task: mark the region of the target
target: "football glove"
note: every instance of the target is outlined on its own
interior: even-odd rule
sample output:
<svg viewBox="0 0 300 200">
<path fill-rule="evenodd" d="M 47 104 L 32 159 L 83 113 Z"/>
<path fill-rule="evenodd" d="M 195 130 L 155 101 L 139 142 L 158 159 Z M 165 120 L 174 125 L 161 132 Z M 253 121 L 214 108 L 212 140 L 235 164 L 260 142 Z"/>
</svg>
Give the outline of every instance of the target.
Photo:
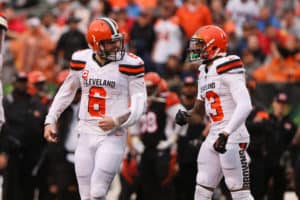
<svg viewBox="0 0 300 200">
<path fill-rule="evenodd" d="M 218 138 L 215 142 L 213 146 L 215 150 L 216 151 L 223 154 L 224 153 L 226 152 L 226 144 L 228 139 L 228 135 L 227 137 L 224 133 L 220 133 Z"/>
<path fill-rule="evenodd" d="M 185 125 L 185 123 L 186 125 L 188 121 L 188 117 L 190 117 L 190 115 L 188 113 L 188 112 L 180 110 L 178 110 L 177 114 L 176 112 L 175 120 L 176 124 L 180 125 L 181 126 Z"/>
<path fill-rule="evenodd" d="M 139 176 L 138 167 L 136 156 L 132 156 L 129 154 L 126 156 L 128 157 L 123 160 L 121 170 L 121 175 L 126 181 L 129 185 L 132 185 L 137 177 Z"/>
</svg>

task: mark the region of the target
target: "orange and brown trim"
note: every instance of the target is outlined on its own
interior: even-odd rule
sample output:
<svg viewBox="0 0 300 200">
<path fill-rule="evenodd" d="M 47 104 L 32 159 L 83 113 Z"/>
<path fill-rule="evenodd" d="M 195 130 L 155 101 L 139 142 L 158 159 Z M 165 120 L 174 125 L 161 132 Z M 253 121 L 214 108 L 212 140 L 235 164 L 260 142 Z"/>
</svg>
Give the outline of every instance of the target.
<svg viewBox="0 0 300 200">
<path fill-rule="evenodd" d="M 85 68 L 86 64 L 86 62 L 82 61 L 75 60 L 71 60 L 70 63 L 70 68 L 74 70 L 81 70 Z"/>
<path fill-rule="evenodd" d="M 119 65 L 119 71 L 124 74 L 132 76 L 139 76 L 144 74 L 145 68 L 144 70 L 144 65 Z"/>
<path fill-rule="evenodd" d="M 243 68 L 243 64 L 241 60 L 239 59 L 235 59 L 237 60 L 234 60 L 224 63 L 221 65 L 217 67 L 217 73 L 220 74 L 224 73 L 233 69 Z"/>
</svg>

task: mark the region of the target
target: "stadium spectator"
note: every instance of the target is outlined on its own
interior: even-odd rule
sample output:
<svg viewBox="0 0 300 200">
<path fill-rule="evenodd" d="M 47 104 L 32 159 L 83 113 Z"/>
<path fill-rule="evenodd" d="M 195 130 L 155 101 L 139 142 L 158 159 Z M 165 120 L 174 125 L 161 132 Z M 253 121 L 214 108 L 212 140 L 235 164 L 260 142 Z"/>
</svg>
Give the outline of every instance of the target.
<svg viewBox="0 0 300 200">
<path fill-rule="evenodd" d="M 227 15 L 228 15 L 232 18 L 235 23 L 236 29 L 236 33 L 239 37 L 241 35 L 242 31 L 242 27 L 245 22 L 248 21 L 254 20 L 258 15 L 259 13 L 259 7 L 258 3 L 254 0 L 229 0 L 231 1 L 227 1 L 226 9 Z"/>
<path fill-rule="evenodd" d="M 56 17 L 53 12 L 49 11 L 50 12 L 45 12 L 41 17 L 41 24 L 42 26 L 50 37 L 53 42 L 56 44 L 61 35 L 64 30 L 62 26 L 59 26 L 56 22 Z"/>
<path fill-rule="evenodd" d="M 181 56 L 183 49 L 183 45 L 182 40 L 184 38 L 178 23 L 178 19 L 174 16 L 173 10 L 164 5 L 160 8 L 160 13 L 159 17 L 154 26 L 155 35 L 156 41 L 155 39 L 152 55 L 153 65 L 154 63 L 156 71 L 162 76 L 165 72 L 165 65 L 170 55 L 175 55 L 179 57 Z M 172 48 L 168 47 L 172 46 Z"/>
<path fill-rule="evenodd" d="M 264 173 L 266 178 L 265 186 L 268 199 L 283 200 L 285 190 L 287 185 L 286 178 L 286 163 L 283 162 L 284 158 L 284 153 L 289 150 L 289 146 L 292 144 L 292 140 L 298 127 L 294 124 L 286 110 L 288 108 L 289 102 L 288 95 L 283 92 L 278 92 L 274 97 L 272 104 L 273 111 L 270 114 L 270 119 L 269 117 L 270 124 L 265 128 L 269 129 L 265 144 L 266 146 L 266 152 L 265 171 Z"/>
<path fill-rule="evenodd" d="M 265 195 L 265 173 L 266 151 L 266 145 L 267 135 L 272 133 L 269 133 L 270 129 L 267 127 L 270 125 L 269 118 L 270 118 L 266 108 L 265 109 L 263 105 L 254 95 L 255 88 L 257 83 L 255 81 L 252 77 L 248 76 L 247 81 L 247 87 L 249 92 L 251 96 L 251 100 L 253 108 L 246 121 L 246 126 L 249 132 L 251 142 L 247 151 L 251 159 L 249 167 L 250 171 L 250 180 L 251 178 L 250 186 L 251 192 L 255 200 L 263 200 Z"/>
<path fill-rule="evenodd" d="M 292 82 L 296 82 L 300 80 L 300 63 L 298 62 L 299 48 L 297 44 L 299 43 L 296 37 L 292 35 L 290 35 L 285 38 L 285 42 L 284 44 L 272 42 L 271 46 L 272 54 L 271 60 L 264 65 L 260 67 L 253 72 L 253 75 L 256 80 L 260 82 L 285 83 Z"/>
<path fill-rule="evenodd" d="M 40 19 L 37 17 L 29 17 L 27 20 L 28 30 L 21 35 L 17 38 L 15 38 L 14 44 L 11 44 L 11 49 L 15 58 L 16 66 L 18 71 L 23 71 L 28 72 L 34 70 L 39 70 L 45 72 L 48 80 L 53 80 L 54 76 L 54 72 L 53 67 L 55 62 L 53 54 L 51 54 L 54 48 L 54 44 L 48 34 L 42 29 Z"/>
<path fill-rule="evenodd" d="M 19 199 L 33 199 L 35 188 L 39 188 L 43 187 L 43 177 L 41 174 L 39 163 L 40 156 L 45 144 L 43 137 L 43 123 L 48 108 L 40 102 L 39 99 L 33 98 L 27 93 L 27 75 L 23 73 L 17 73 L 14 85 L 15 86 L 13 92 L 5 96 L 4 101 L 4 106 L 6 121 L 3 132 L 2 134 L 9 138 L 14 143 L 12 147 L 14 149 L 9 154 L 9 161 L 6 176 L 6 186 L 4 194 L 4 199 L 10 200 Z M 43 199 L 41 188 L 40 199 Z"/>
<path fill-rule="evenodd" d="M 206 25 L 212 24 L 212 18 L 211 13 L 208 7 L 203 3 L 199 0 L 186 0 L 178 9 L 176 13 L 176 15 L 179 19 L 179 25 L 183 28 L 185 35 L 187 39 L 190 39 L 196 30 L 200 27 Z"/>
<path fill-rule="evenodd" d="M 87 28 L 89 23 L 92 16 L 92 14 L 90 4 L 90 0 L 79 0 L 77 1 L 73 1 L 72 6 L 72 15 L 70 16 L 73 16 L 80 19 L 80 20 L 78 23 L 78 29 L 82 32 L 84 33 L 85 32 Z"/>
<path fill-rule="evenodd" d="M 267 25 L 270 25 L 276 28 L 276 29 L 280 29 L 281 27 L 280 22 L 274 14 L 275 13 L 271 13 L 270 7 L 264 6 L 261 8 L 260 9 L 257 21 L 257 27 L 259 31 L 264 32 Z"/>
<path fill-rule="evenodd" d="M 292 9 L 288 9 L 284 12 L 283 13 L 281 19 L 281 25 L 283 30 L 287 31 L 288 34 L 292 34 L 296 36 L 299 41 L 300 39 L 300 26 L 299 28 L 300 21 L 299 17 L 295 16 L 294 10 Z"/>
<path fill-rule="evenodd" d="M 163 67 L 164 67 L 164 72 L 162 76 L 166 80 L 171 91 L 173 91 L 179 94 L 180 89 L 181 85 L 181 79 L 180 81 L 181 75 L 181 65 L 180 58 L 176 55 L 169 55 L 165 64 Z"/>
<path fill-rule="evenodd" d="M 152 50 L 155 39 L 154 24 L 153 26 L 152 12 L 149 10 L 142 10 L 140 14 L 135 21 L 130 32 L 130 37 L 131 39 L 129 43 L 129 48 L 135 53 L 140 56 L 144 60 L 146 69 L 147 72 L 151 71 L 155 71 L 155 69 L 152 64 L 151 55 Z"/>
<path fill-rule="evenodd" d="M 298 198 L 300 198 L 300 128 L 298 128 L 297 132 L 294 138 L 293 137 L 292 145 L 291 147 L 293 152 L 295 156 L 294 165 L 294 171 L 295 177 L 294 175 L 295 187 L 295 191 Z"/>
<path fill-rule="evenodd" d="M 137 18 L 140 14 L 141 10 L 140 6 L 137 4 L 135 0 L 128 0 L 128 4 L 126 8 L 126 11 L 129 17 Z"/>
<path fill-rule="evenodd" d="M 221 0 L 212 0 L 211 3 L 211 7 L 210 5 L 211 9 L 212 17 L 213 24 L 221 26 L 223 26 L 223 25 L 226 20 L 226 16 L 227 18 L 223 4 L 223 1 Z"/>
<path fill-rule="evenodd" d="M 74 16 L 71 16 L 67 21 L 69 28 L 66 32 L 62 34 L 57 43 L 55 51 L 57 57 L 58 63 L 62 69 L 64 69 L 68 68 L 71 57 L 74 52 L 83 49 L 87 48 L 88 46 L 85 36 L 78 28 L 78 24 L 80 21 L 80 19 Z"/>
</svg>

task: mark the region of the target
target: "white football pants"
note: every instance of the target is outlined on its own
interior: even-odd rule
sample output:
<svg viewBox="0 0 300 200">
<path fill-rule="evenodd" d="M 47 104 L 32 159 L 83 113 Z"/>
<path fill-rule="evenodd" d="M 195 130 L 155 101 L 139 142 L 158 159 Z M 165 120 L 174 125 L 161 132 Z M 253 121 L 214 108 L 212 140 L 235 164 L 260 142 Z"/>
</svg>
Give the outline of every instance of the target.
<svg viewBox="0 0 300 200">
<path fill-rule="evenodd" d="M 250 196 L 250 192 L 249 190 L 250 186 L 249 169 L 249 158 L 246 152 L 240 148 L 239 144 L 227 144 L 226 149 L 227 151 L 223 154 L 219 153 L 215 151 L 211 142 L 205 141 L 202 145 L 199 152 L 198 157 L 198 171 L 196 180 L 198 186 L 203 186 L 209 188 L 216 188 L 224 175 L 226 185 L 230 191 L 237 191 L 244 190 L 248 191 Z M 197 196 L 197 190 L 195 194 L 195 199 L 202 199 Z"/>
<path fill-rule="evenodd" d="M 77 147 L 75 153 L 75 169 L 78 182 L 80 195 L 82 200 L 105 200 L 110 185 L 114 177 L 119 170 L 126 144 L 126 134 L 124 131 L 121 136 L 112 133 L 106 136 L 101 136 L 93 134 L 80 134 L 78 141 Z"/>
</svg>

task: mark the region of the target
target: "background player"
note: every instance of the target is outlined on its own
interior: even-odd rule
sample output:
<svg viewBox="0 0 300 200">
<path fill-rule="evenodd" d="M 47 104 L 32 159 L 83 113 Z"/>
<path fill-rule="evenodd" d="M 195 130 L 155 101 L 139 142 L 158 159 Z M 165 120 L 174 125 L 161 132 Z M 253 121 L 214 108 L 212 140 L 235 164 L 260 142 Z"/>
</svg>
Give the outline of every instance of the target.
<svg viewBox="0 0 300 200">
<path fill-rule="evenodd" d="M 76 52 L 72 55 L 72 59 L 70 63 L 70 73 L 59 90 L 55 97 L 46 119 L 44 135 L 47 140 L 51 142 L 57 142 L 58 138 L 55 128 L 55 124 L 58 118 L 65 108 L 71 103 L 78 88 L 82 88 L 82 93 L 79 114 L 79 121 L 76 132 L 79 138 L 75 154 L 75 169 L 78 182 L 80 195 L 82 200 L 98 199 L 105 199 L 106 194 L 113 179 L 120 166 L 125 146 L 126 136 L 126 132 L 125 128 L 135 123 L 141 116 L 145 108 L 146 96 L 146 91 L 143 77 L 144 75 L 144 62 L 138 57 L 132 54 L 125 52 L 123 35 L 119 31 L 116 22 L 109 18 L 98 18 L 91 22 L 87 31 L 87 39 L 91 49 L 87 49 Z"/>
<path fill-rule="evenodd" d="M 191 39 L 189 49 L 189 59 L 192 61 L 202 61 L 199 70 L 199 76 L 197 100 L 194 107 L 190 112 L 178 111 L 176 118 L 177 123 L 182 125 L 187 123 L 189 114 L 195 112 L 206 113 L 210 118 L 211 123 L 209 133 L 198 154 L 198 165 L 197 182 L 195 196 L 195 200 L 211 199 L 214 188 L 216 188 L 223 176 L 234 200 L 249 200 L 254 198 L 250 195 L 249 185 L 250 187 L 248 161 L 245 149 L 246 149 L 249 142 L 249 135 L 245 125 L 245 121 L 252 108 L 250 98 L 245 83 L 245 70 L 242 62 L 238 56 L 234 55 L 227 55 L 228 38 L 225 32 L 217 26 L 210 25 L 199 28 Z"/>
<path fill-rule="evenodd" d="M 132 145 L 137 153 L 141 154 L 141 159 L 139 163 L 140 185 L 140 191 L 141 198 L 146 200 L 173 199 L 175 198 L 175 191 L 173 179 L 176 171 L 176 162 L 177 158 L 175 146 L 179 134 L 184 134 L 186 131 L 186 127 L 175 126 L 175 116 L 178 109 L 185 109 L 180 103 L 180 100 L 176 93 L 167 91 L 167 85 L 157 72 L 148 72 L 145 76 L 145 80 L 147 91 L 147 111 L 142 116 L 138 123 L 128 129 L 131 136 Z"/>
</svg>

